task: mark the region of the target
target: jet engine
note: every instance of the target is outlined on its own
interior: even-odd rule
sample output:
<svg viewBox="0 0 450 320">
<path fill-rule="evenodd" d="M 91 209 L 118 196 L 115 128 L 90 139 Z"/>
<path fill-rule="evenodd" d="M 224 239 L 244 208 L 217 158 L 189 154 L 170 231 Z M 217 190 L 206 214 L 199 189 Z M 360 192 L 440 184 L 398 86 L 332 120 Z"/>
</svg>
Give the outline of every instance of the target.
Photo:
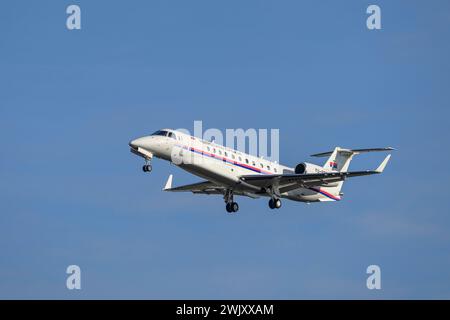
<svg viewBox="0 0 450 320">
<path fill-rule="evenodd" d="M 324 172 L 324 169 L 321 167 L 310 163 L 305 162 L 298 164 L 295 168 L 295 174 L 304 174 L 317 173 Z"/>
<path fill-rule="evenodd" d="M 304 162 L 299 164 L 295 167 L 295 173 L 298 174 L 303 174 L 322 173 L 327 171 L 323 168 L 314 164 Z M 337 182 L 325 182 L 321 184 L 318 184 L 318 186 L 329 187 L 335 187 L 339 185 L 339 181 L 335 181 Z"/>
</svg>

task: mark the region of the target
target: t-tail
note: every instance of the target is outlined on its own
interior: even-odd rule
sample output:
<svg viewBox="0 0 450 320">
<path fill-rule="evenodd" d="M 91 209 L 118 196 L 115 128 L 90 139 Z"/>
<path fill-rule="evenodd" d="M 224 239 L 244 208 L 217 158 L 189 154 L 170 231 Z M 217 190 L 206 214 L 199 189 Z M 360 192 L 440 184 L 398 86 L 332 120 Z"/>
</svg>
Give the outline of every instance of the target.
<svg viewBox="0 0 450 320">
<path fill-rule="evenodd" d="M 395 150 L 391 147 L 381 148 L 357 149 L 345 149 L 340 147 L 336 147 L 333 151 L 326 152 L 310 155 L 316 157 L 329 157 L 323 166 L 325 171 L 336 172 L 347 172 L 351 161 L 353 156 L 361 153 L 374 152 L 388 151 Z M 340 200 L 343 195 L 341 191 L 344 181 L 340 181 L 330 186 L 324 186 L 317 190 L 319 192 L 324 195 L 323 201 L 336 201 Z M 386 165 L 391 155 L 388 155 L 376 170 L 378 174 L 381 173 Z"/>
</svg>

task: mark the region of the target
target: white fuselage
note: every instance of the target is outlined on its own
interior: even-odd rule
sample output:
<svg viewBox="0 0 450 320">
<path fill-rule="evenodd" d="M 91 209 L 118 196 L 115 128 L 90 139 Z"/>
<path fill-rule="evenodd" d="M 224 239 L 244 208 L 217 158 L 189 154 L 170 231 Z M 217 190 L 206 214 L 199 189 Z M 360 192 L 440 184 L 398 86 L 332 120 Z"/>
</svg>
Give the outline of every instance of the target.
<svg viewBox="0 0 450 320">
<path fill-rule="evenodd" d="M 268 194 L 258 192 L 255 187 L 246 185 L 239 177 L 249 175 L 260 175 L 293 174 L 295 169 L 262 158 L 251 155 L 229 148 L 191 136 L 181 132 L 168 129 L 164 129 L 159 132 L 166 132 L 166 135 L 160 135 L 156 134 L 139 138 L 130 142 L 130 146 L 140 151 L 138 154 L 148 159 L 154 156 L 170 161 L 188 172 L 212 182 L 237 190 L 244 190 L 247 192 L 254 192 L 262 196 L 268 196 Z M 298 188 L 281 194 L 281 197 L 288 198 L 292 200 L 308 202 L 322 201 L 326 201 L 330 198 L 319 188 Z"/>
</svg>

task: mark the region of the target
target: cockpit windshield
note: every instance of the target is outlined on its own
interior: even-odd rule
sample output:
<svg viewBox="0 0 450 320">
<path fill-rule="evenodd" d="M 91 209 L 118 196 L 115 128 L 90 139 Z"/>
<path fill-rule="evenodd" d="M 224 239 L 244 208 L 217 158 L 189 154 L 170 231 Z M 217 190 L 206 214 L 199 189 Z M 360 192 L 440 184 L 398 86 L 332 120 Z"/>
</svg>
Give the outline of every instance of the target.
<svg viewBox="0 0 450 320">
<path fill-rule="evenodd" d="M 159 130 L 155 132 L 151 135 L 154 136 L 167 136 L 168 132 L 168 131 L 163 130 Z"/>
<path fill-rule="evenodd" d="M 172 132 L 165 130 L 159 130 L 155 132 L 151 135 L 154 136 L 166 136 L 168 137 L 176 140 L 177 139 L 176 135 Z"/>
</svg>

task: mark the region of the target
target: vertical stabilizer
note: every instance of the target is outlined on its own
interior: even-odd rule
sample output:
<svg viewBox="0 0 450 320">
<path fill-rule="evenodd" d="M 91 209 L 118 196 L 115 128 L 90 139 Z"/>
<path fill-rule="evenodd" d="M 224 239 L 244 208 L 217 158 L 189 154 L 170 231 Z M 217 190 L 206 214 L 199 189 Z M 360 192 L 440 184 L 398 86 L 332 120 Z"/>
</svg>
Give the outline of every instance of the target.
<svg viewBox="0 0 450 320">
<path fill-rule="evenodd" d="M 384 148 L 358 149 L 347 149 L 336 147 L 333 151 L 325 152 L 312 155 L 312 156 L 317 157 L 324 157 L 329 156 L 328 160 L 327 160 L 323 166 L 324 170 L 328 171 L 343 172 L 348 171 L 349 165 L 354 155 L 368 152 L 389 151 L 394 149 L 390 147 Z M 341 191 L 344 181 L 341 181 L 332 187 L 322 187 L 319 189 L 325 193 L 323 194 L 328 194 L 330 199 L 337 200 L 342 195 Z M 389 159 L 389 155 L 383 162 L 377 170 L 381 172 Z M 332 199 L 334 195 L 337 199 Z"/>
</svg>

